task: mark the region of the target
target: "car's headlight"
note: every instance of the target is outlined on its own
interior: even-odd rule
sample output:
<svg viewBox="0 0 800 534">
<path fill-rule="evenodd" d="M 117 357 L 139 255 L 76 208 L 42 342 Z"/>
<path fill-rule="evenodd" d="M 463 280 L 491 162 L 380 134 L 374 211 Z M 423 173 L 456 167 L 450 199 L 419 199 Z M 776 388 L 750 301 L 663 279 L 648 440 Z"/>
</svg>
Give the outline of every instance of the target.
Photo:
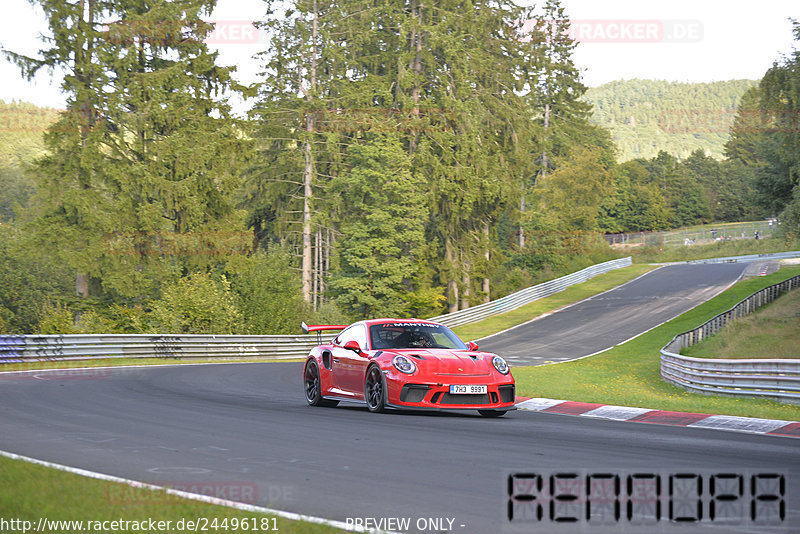
<svg viewBox="0 0 800 534">
<path fill-rule="evenodd" d="M 392 363 L 395 368 L 399 371 L 406 374 L 411 374 L 416 371 L 416 367 L 415 363 L 408 358 L 401 355 L 397 355 L 392 359 Z"/>
<path fill-rule="evenodd" d="M 505 375 L 509 373 L 509 367 L 506 361 L 502 357 L 498 356 L 494 356 L 492 359 L 492 363 L 495 369 L 499 372 Z"/>
</svg>

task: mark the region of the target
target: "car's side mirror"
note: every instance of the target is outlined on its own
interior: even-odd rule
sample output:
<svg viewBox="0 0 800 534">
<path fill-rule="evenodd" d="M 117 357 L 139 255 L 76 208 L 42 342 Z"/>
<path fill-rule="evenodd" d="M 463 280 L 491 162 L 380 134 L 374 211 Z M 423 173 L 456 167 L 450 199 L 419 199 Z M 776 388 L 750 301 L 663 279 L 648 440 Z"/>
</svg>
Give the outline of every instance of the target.
<svg viewBox="0 0 800 534">
<path fill-rule="evenodd" d="M 360 346 L 358 342 L 354 340 L 348 340 L 343 346 L 344 349 L 350 350 L 356 353 L 357 354 L 361 354 L 362 351 Z"/>
<path fill-rule="evenodd" d="M 471 341 L 470 340 L 467 344 L 467 347 L 469 351 L 477 351 L 479 347 L 478 346 L 475 342 Z"/>
</svg>

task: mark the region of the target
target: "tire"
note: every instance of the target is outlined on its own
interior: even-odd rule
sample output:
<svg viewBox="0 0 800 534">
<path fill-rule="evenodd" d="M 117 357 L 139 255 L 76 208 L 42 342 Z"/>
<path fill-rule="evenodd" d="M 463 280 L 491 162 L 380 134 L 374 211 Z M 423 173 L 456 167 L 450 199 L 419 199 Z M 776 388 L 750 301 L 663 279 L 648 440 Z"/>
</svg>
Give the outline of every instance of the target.
<svg viewBox="0 0 800 534">
<path fill-rule="evenodd" d="M 377 365 L 373 365 L 368 368 L 365 379 L 365 401 L 370 412 L 377 413 L 384 412 L 386 405 L 386 393 L 385 382 L 383 374 Z"/>
<path fill-rule="evenodd" d="M 312 359 L 307 362 L 304 372 L 304 392 L 307 403 L 311 406 L 328 406 L 332 407 L 338 405 L 338 401 L 325 400 L 322 396 L 321 391 L 321 380 L 318 366 L 315 360 Z"/>
<path fill-rule="evenodd" d="M 500 417 L 506 414 L 507 410 L 478 410 L 479 414 L 484 417 L 491 418 L 495 418 Z"/>
</svg>

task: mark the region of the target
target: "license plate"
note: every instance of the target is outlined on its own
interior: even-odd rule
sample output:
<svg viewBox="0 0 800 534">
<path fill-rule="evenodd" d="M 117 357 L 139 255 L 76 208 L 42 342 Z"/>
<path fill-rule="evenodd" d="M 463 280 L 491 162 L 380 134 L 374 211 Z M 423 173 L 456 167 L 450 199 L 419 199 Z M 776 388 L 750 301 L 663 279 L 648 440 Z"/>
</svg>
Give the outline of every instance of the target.
<svg viewBox="0 0 800 534">
<path fill-rule="evenodd" d="M 487 394 L 487 385 L 450 385 L 450 394 Z"/>
</svg>

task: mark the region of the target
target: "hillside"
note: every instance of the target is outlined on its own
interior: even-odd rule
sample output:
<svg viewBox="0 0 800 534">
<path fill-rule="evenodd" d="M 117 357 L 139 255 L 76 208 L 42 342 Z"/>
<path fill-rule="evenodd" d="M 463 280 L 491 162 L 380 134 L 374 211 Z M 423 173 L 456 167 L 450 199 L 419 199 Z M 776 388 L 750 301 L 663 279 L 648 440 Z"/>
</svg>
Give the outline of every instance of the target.
<svg viewBox="0 0 800 534">
<path fill-rule="evenodd" d="M 592 121 L 609 129 L 619 149 L 619 162 L 637 158 L 653 158 L 661 149 L 680 158 L 687 158 L 694 150 L 703 149 L 706 154 L 719 159 L 723 157 L 724 145 L 727 140 L 738 102 L 745 91 L 759 82 L 750 80 L 736 80 L 707 83 L 686 83 L 634 79 L 608 83 L 588 90 L 583 99 L 595 106 Z"/>
<path fill-rule="evenodd" d="M 41 108 L 29 103 L 17 102 L 6 103 L 0 99 L 0 221 L 14 219 L 16 207 L 24 204 L 34 190 L 34 186 L 30 178 L 25 175 L 22 167 L 44 152 L 43 134 L 50 124 L 57 120 L 59 111 L 51 108 Z"/>
<path fill-rule="evenodd" d="M 0 99 L 0 167 L 17 166 L 29 161 L 43 151 L 43 142 L 42 135 L 49 125 L 57 119 L 59 111 L 55 109 L 38 107 L 32 104 L 21 102 L 6 103 Z"/>
</svg>

